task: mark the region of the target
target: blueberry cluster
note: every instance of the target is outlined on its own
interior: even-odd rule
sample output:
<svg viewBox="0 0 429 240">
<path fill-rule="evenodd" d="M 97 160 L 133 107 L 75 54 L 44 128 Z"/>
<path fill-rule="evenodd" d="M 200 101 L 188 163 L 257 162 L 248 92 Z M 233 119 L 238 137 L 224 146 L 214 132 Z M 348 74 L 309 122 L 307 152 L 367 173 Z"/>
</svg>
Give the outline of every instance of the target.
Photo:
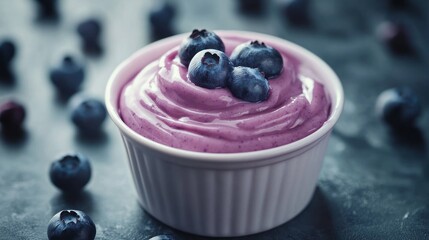
<svg viewBox="0 0 429 240">
<path fill-rule="evenodd" d="M 227 87 L 235 97 L 248 102 L 261 102 L 268 98 L 270 89 L 268 79 L 274 78 L 281 73 L 283 66 L 283 60 L 281 54 L 275 49 L 261 42 L 256 41 L 252 41 L 240 44 L 233 51 L 229 59 L 225 52 L 225 46 L 220 37 L 213 32 L 204 29 L 200 30 L 195 29 L 181 44 L 179 51 L 179 57 L 182 64 L 188 67 L 188 77 L 191 82 L 198 86 L 210 89 Z"/>
<path fill-rule="evenodd" d="M 79 153 L 74 154 L 67 154 L 52 162 L 49 169 L 49 177 L 53 185 L 69 196 L 78 196 L 91 179 L 91 165 L 87 156 Z M 80 239 L 91 240 L 95 238 L 96 228 L 90 217 L 80 210 L 62 210 L 53 216 L 49 223 L 47 231 L 48 239 L 53 240 L 59 239 L 64 240 L 71 240 Z M 49 79 L 62 100 L 67 100 L 80 90 L 85 78 L 85 64 L 75 56 L 66 54 L 58 64 L 51 67 L 48 72 Z M 107 113 L 103 102 L 97 99 L 86 97 L 76 96 L 71 104 L 70 118 L 80 133 L 86 136 L 100 133 L 102 124 L 106 117 Z M 25 106 L 20 102 L 14 99 L 8 99 L 0 103 L 0 121 L 1 133 L 11 139 L 24 136 L 24 122 L 27 116 Z M 76 30 L 82 41 L 83 52 L 92 54 L 101 52 L 100 38 L 102 30 L 101 22 L 93 17 L 78 23 Z M 16 44 L 10 39 L 1 39 L 0 44 L 0 80 L 14 80 L 12 68 L 12 64 L 17 52 Z M 39 8 L 39 18 L 43 20 L 54 20 L 58 17 L 57 0 L 35 0 Z"/>
</svg>

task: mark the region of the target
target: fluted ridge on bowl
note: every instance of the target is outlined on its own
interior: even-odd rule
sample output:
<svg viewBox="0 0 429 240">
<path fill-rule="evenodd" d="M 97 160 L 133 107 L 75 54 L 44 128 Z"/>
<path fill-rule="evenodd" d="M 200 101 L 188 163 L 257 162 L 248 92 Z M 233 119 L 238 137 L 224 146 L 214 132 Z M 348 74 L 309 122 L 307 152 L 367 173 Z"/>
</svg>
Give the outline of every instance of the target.
<svg viewBox="0 0 429 240">
<path fill-rule="evenodd" d="M 282 224 L 295 216 L 302 211 L 311 199 L 318 177 L 321 168 L 329 137 L 329 132 L 315 145 L 298 155 L 291 158 L 287 156 L 282 156 L 285 160 L 269 165 L 254 167 L 245 167 L 238 169 L 214 169 L 209 166 L 205 169 L 177 164 L 170 160 L 170 156 L 161 154 L 136 142 L 125 135 L 122 136 L 126 147 L 130 167 L 140 203 L 147 212 L 168 225 L 184 231 L 206 236 L 242 236 L 267 230 Z"/>
</svg>

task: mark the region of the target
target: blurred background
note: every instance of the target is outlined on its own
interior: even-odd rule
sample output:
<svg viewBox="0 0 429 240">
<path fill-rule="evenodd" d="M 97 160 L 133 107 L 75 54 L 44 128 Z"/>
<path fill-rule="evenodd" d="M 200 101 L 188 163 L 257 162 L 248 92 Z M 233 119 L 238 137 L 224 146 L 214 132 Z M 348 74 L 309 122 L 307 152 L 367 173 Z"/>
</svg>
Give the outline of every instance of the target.
<svg viewBox="0 0 429 240">
<path fill-rule="evenodd" d="M 428 97 L 429 83 L 429 0 L 322 0 L 222 0 L 144 1 L 90 0 L 0 0 L 0 121 L 3 125 L 1 129 L 0 150 L 0 239 L 46 239 L 47 222 L 59 210 L 67 208 L 81 209 L 90 215 L 97 227 L 97 239 L 149 239 L 155 235 L 167 234 L 178 239 L 205 239 L 176 231 L 160 223 L 146 214 L 138 205 L 119 134 L 110 120 L 100 119 L 98 132 L 89 136 L 80 130 L 80 126 L 71 120 L 79 100 L 91 98 L 102 102 L 107 81 L 114 68 L 135 51 L 154 41 L 179 33 L 189 32 L 196 28 L 243 30 L 265 33 L 289 40 L 310 50 L 327 62 L 339 76 L 343 84 L 346 102 L 343 114 L 334 131 L 316 193 L 308 208 L 292 221 L 265 233 L 236 239 L 429 239 L 429 168 L 427 152 L 429 131 Z M 51 162 L 68 152 L 81 152 L 88 156 L 93 168 L 93 176 L 84 191 L 75 197 L 63 194 L 50 183 L 48 172 Z M 63 76 L 65 56 L 71 56 L 77 69 L 71 78 L 78 80 L 70 86 L 56 81 L 54 75 Z M 7 125 L 1 118 L 11 101 L 22 107 L 19 114 L 12 117 L 20 124 Z M 379 100 L 380 93 L 392 88 L 395 98 Z M 403 107 L 391 114 L 389 106 Z M 408 89 L 406 96 L 397 93 L 404 88 Z M 10 134 L 9 128 L 20 128 Z M 378 116 L 375 107 L 378 101 Z"/>
</svg>

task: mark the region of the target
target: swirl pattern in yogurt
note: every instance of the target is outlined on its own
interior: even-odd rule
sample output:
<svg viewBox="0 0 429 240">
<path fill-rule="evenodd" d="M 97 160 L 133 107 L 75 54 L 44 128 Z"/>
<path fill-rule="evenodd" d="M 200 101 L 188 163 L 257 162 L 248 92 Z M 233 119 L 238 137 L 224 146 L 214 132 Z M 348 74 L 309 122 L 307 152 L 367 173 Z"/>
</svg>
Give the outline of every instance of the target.
<svg viewBox="0 0 429 240">
<path fill-rule="evenodd" d="M 307 71 L 311 67 L 300 61 L 299 56 L 291 55 L 285 47 L 266 42 L 277 49 L 282 55 L 284 64 L 282 73 L 277 77 L 270 80 L 270 96 L 266 101 L 255 103 L 246 102 L 236 98 L 226 88 L 207 89 L 194 85 L 187 77 L 187 68 L 181 64 L 178 55 L 178 47 L 170 50 L 160 56 L 159 60 L 151 63 L 145 67 L 132 79 L 124 86 L 119 99 L 119 112 L 122 119 L 130 128 L 145 137 L 162 144 L 181 149 L 200 152 L 223 153 L 246 152 L 272 148 L 280 146 L 302 139 L 320 128 L 329 117 L 331 104 L 321 81 Z M 236 46 L 251 39 L 240 37 L 221 37 L 225 44 L 225 49 L 228 57 Z"/>
</svg>

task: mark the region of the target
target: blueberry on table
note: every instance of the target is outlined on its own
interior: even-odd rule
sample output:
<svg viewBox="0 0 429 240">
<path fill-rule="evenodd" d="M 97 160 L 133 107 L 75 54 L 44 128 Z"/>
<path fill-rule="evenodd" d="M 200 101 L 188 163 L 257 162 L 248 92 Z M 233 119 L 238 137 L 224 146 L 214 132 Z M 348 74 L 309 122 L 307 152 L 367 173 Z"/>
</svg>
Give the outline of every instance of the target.
<svg viewBox="0 0 429 240">
<path fill-rule="evenodd" d="M 262 0 L 237 0 L 240 12 L 245 13 L 259 13 L 264 9 L 264 5 L 267 3 Z"/>
<path fill-rule="evenodd" d="M 392 88 L 384 91 L 378 96 L 376 104 L 376 112 L 379 117 L 385 122 L 393 128 L 404 129 L 415 127 L 414 126 L 417 119 L 421 113 L 421 106 L 418 98 L 416 94 L 409 88 Z"/>
<path fill-rule="evenodd" d="M 232 72 L 231 77 L 228 82 L 228 87 L 233 95 L 238 98 L 245 101 L 252 102 L 259 102 L 263 101 L 267 99 L 269 95 L 269 85 L 268 81 L 264 76 L 259 70 L 255 68 L 243 67 L 235 67 Z"/>
<path fill-rule="evenodd" d="M 209 49 L 213 49 L 218 50 L 224 52 L 225 50 L 225 46 L 223 42 L 218 35 L 217 36 L 214 32 L 203 29 L 202 30 L 194 29 L 188 38 L 184 39 L 181 44 L 179 50 L 179 56 L 181 63 L 187 67 L 195 54 L 202 50 Z"/>
<path fill-rule="evenodd" d="M 42 18 L 54 18 L 58 17 L 58 10 L 57 6 L 58 1 L 56 0 L 36 0 L 34 1 L 38 4 L 39 12 L 39 16 Z"/>
<path fill-rule="evenodd" d="M 170 235 L 157 235 L 159 236 L 155 236 L 149 239 L 150 240 L 174 240 L 175 238 Z"/>
<path fill-rule="evenodd" d="M 80 90 L 81 85 L 83 82 L 85 73 L 83 64 L 73 57 L 67 54 L 62 60 L 61 64 L 51 69 L 49 75 L 51 81 L 60 94 L 64 95 L 67 97 L 72 95 Z"/>
<path fill-rule="evenodd" d="M 377 33 L 378 37 L 393 53 L 400 54 L 404 54 L 411 53 L 413 50 L 410 33 L 405 25 L 397 22 L 386 21 L 380 24 L 377 29 Z"/>
<path fill-rule="evenodd" d="M 53 162 L 50 167 L 49 173 L 51 181 L 54 185 L 63 191 L 67 193 L 75 193 L 81 191 L 84 187 L 89 181 L 91 177 L 91 167 L 89 161 L 87 157 L 81 154 L 68 154 Z"/>
<path fill-rule="evenodd" d="M 189 65 L 188 74 L 189 79 L 196 85 L 202 87 L 210 89 L 217 88 L 225 87 L 228 80 L 232 72 L 233 66 L 229 59 L 225 54 L 225 53 L 218 50 L 209 49 L 207 50 L 203 50 L 197 53 L 192 59 Z"/>
<path fill-rule="evenodd" d="M 100 41 L 102 30 L 102 25 L 100 21 L 98 19 L 94 18 L 89 18 L 79 23 L 77 27 L 77 31 L 82 41 L 82 45 L 85 51 L 91 53 L 97 53 L 101 52 L 101 46 Z"/>
<path fill-rule="evenodd" d="M 87 134 L 91 134 L 99 132 L 104 121 L 107 115 L 106 109 L 103 102 L 96 99 L 90 98 L 85 98 L 76 105 L 72 111 L 71 116 L 71 120 L 82 133 Z"/>
<path fill-rule="evenodd" d="M 253 68 L 257 68 L 268 78 L 272 78 L 278 76 L 281 72 L 283 68 L 283 59 L 280 53 L 275 49 L 271 47 L 266 45 L 262 42 L 260 43 L 257 41 L 250 41 L 239 45 L 235 48 L 231 54 L 230 58 L 234 66 L 243 66 Z"/>
<path fill-rule="evenodd" d="M 6 40 L 8 39 L 4 40 L 0 43 L 0 73 L 4 73 L 9 71 L 10 67 L 10 65 L 16 53 L 16 47 L 14 43 L 10 40 Z"/>
<path fill-rule="evenodd" d="M 47 231 L 48 239 L 51 240 L 94 240 L 96 233 L 96 228 L 94 223 L 90 217 L 82 211 L 76 210 L 62 210 L 53 216 L 49 222 Z"/>
<path fill-rule="evenodd" d="M 157 1 L 150 10 L 149 15 L 149 19 L 152 36 L 154 40 L 158 40 L 164 38 L 174 35 L 173 25 L 173 21 L 176 13 L 174 6 L 167 2 L 163 1 Z"/>
<path fill-rule="evenodd" d="M 283 16 L 289 23 L 300 26 L 304 26 L 310 24 L 309 9 L 310 0 L 281 0 L 279 3 L 279 8 Z"/>
<path fill-rule="evenodd" d="M 5 102 L 0 105 L 0 123 L 3 130 L 4 131 L 12 132 L 15 131 L 22 129 L 22 125 L 24 121 L 26 116 L 26 112 L 24 106 L 20 103 L 16 101 L 12 100 L 10 100 Z"/>
</svg>

